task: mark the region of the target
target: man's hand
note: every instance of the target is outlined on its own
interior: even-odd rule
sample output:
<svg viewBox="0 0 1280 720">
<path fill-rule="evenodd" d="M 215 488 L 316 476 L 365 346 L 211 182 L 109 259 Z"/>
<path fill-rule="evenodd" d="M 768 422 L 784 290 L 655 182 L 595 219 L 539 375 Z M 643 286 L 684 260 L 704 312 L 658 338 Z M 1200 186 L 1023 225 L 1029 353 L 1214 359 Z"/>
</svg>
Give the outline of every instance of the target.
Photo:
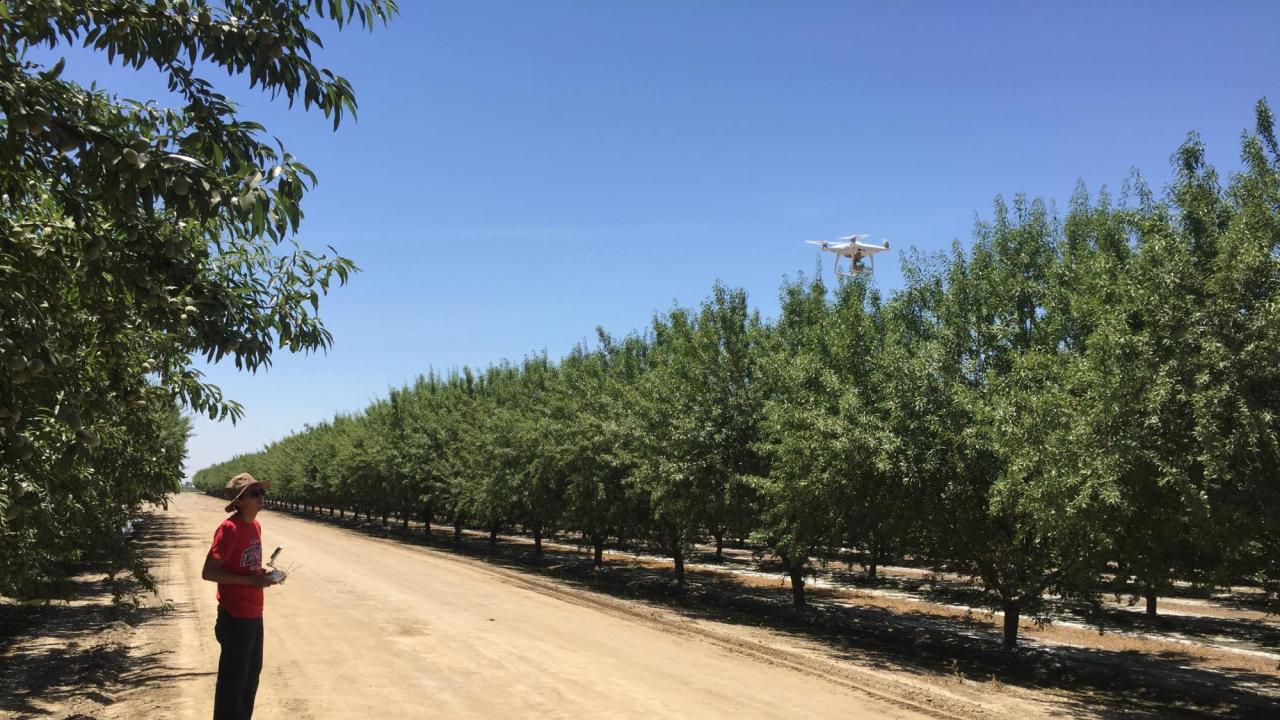
<svg viewBox="0 0 1280 720">
<path fill-rule="evenodd" d="M 218 560 L 209 554 L 206 559 L 202 572 L 202 579 L 216 583 L 234 585 L 247 585 L 259 588 L 265 588 L 277 584 L 268 573 L 253 575 L 246 575 L 232 572 L 223 568 Z"/>
<path fill-rule="evenodd" d="M 241 576 L 250 580 L 252 587 L 265 588 L 279 583 L 273 579 L 269 572 L 260 575 L 246 576 Z"/>
</svg>

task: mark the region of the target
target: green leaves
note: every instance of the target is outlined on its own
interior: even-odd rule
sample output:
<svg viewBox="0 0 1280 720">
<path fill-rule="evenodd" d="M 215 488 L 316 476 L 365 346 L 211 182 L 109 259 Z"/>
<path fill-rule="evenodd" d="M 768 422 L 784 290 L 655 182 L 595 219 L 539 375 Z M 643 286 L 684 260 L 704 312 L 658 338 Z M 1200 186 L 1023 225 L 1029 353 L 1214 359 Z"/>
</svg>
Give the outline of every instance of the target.
<svg viewBox="0 0 1280 720">
<path fill-rule="evenodd" d="M 170 443 L 186 441 L 169 432 L 177 407 L 214 418 L 238 418 L 243 408 L 203 380 L 192 358 L 225 359 L 248 371 L 269 365 L 273 350 L 323 351 L 333 340 L 315 313 L 332 283 L 344 284 L 356 266 L 335 252 L 315 253 L 297 244 L 302 198 L 317 179 L 257 123 L 240 118 L 236 107 L 195 71 L 196 59 L 293 101 L 306 77 L 317 89 L 316 106 L 336 121 L 356 104 L 348 82 L 309 63 L 316 8 L 298 3 L 263 8 L 260 3 L 230 2 L 214 9 L 201 3 L 31 1 L 0 6 L 0 101 L 0 283 L 0 408 L 0 498 L 22 483 L 33 483 L 53 507 L 74 507 L 112 522 L 175 489 L 182 457 Z M 83 522 L 84 536 L 59 512 L 25 512 L 0 523 L 0 536 L 21 563 L 1 568 L 0 593 L 35 587 L 35 579 L 54 577 L 69 556 L 39 548 L 84 545 L 90 532 L 120 538 L 94 520 Z M 125 99 L 63 79 L 63 60 L 46 69 L 24 59 L 26 48 L 80 43 L 127 67 L 155 66 L 181 101 L 179 108 Z M 340 17 L 370 26 L 396 12 L 394 2 L 344 2 Z M 83 427 L 67 423 L 66 407 L 77 408 Z"/>
</svg>

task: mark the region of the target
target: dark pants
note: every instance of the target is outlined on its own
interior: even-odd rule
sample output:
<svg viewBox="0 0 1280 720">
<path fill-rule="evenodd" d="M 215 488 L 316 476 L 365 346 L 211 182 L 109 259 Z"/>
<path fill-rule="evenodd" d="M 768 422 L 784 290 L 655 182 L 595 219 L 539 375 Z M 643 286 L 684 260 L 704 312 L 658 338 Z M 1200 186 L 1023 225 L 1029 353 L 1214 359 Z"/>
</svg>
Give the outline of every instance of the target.
<svg viewBox="0 0 1280 720">
<path fill-rule="evenodd" d="M 215 630 L 215 635 L 221 647 L 215 694 L 214 720 L 249 720 L 252 716 L 262 663 L 263 651 L 263 623 L 261 618 L 249 619 L 234 618 L 219 606 Z"/>
</svg>

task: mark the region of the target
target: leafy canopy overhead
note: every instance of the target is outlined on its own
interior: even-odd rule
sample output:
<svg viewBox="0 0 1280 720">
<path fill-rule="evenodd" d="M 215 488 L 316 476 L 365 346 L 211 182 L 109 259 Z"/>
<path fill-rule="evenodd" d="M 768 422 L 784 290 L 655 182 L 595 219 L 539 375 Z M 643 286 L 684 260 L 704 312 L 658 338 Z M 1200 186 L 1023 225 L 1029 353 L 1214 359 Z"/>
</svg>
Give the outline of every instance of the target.
<svg viewBox="0 0 1280 720">
<path fill-rule="evenodd" d="M 371 29 L 397 12 L 394 0 L 348 0 L 188 2 L 0 0 L 0 285 L 0 434 L 5 468 L 0 478 L 0 508 L 21 492 L 53 507 L 53 496 L 85 495 L 86 474 L 77 464 L 106 464 L 102 439 L 116 433 L 126 412 L 168 412 L 175 404 L 214 418 L 238 418 L 243 409 L 201 378 L 194 359 L 227 360 L 250 372 L 270 365 L 273 349 L 308 352 L 328 348 L 333 338 L 317 316 L 320 298 L 357 268 L 333 250 L 318 254 L 297 243 L 304 197 L 317 177 L 261 125 L 239 116 L 237 107 L 204 76 L 225 72 L 303 109 L 316 108 L 337 127 L 357 110 L 349 82 L 314 63 L 321 22 Z M 34 49 L 58 53 L 71 45 L 94 49 L 122 67 L 159 72 L 176 101 L 174 106 L 124 99 L 96 86 L 86 87 L 63 77 L 65 58 L 46 66 L 29 60 Z M 151 482 L 103 476 L 100 481 L 123 488 L 152 487 L 147 493 L 123 492 L 117 510 L 177 483 L 181 452 Z M 20 542 L 38 542 L 41 533 L 33 528 Z"/>
</svg>

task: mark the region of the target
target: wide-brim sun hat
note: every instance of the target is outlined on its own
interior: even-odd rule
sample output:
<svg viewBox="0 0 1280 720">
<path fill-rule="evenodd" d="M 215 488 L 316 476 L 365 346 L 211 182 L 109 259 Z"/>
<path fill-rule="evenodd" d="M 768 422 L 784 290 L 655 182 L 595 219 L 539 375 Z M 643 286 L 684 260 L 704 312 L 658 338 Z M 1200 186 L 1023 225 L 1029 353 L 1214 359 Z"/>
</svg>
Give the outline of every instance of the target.
<svg viewBox="0 0 1280 720">
<path fill-rule="evenodd" d="M 249 488 L 257 486 L 265 490 L 270 488 L 271 482 L 267 480 L 258 480 L 247 472 L 238 474 L 232 478 L 226 485 L 225 492 L 230 501 L 224 508 L 224 512 L 232 512 L 236 510 L 235 504 Z"/>
</svg>

